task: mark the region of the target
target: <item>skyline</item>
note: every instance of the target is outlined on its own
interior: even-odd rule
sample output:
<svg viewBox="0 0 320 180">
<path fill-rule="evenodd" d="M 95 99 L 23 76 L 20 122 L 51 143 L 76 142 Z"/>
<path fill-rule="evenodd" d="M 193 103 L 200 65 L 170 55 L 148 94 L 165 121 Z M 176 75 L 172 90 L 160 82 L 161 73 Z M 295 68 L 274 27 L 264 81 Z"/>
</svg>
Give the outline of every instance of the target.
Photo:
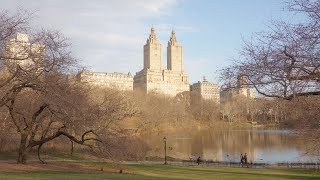
<svg viewBox="0 0 320 180">
<path fill-rule="evenodd" d="M 252 33 L 266 30 L 270 20 L 290 19 L 293 15 L 283 10 L 283 0 L 256 1 L 252 0 L 234 1 L 200 1 L 178 0 L 149 1 L 145 0 L 135 1 L 128 0 L 112 1 L 89 1 L 79 0 L 76 4 L 71 1 L 65 1 L 59 0 L 55 1 L 45 0 L 41 1 L 37 0 L 31 1 L 14 0 L 10 1 L 0 0 L 2 5 L 1 9 L 7 9 L 13 12 L 19 7 L 33 11 L 37 16 L 34 21 L 34 26 L 57 29 L 70 39 L 74 56 L 81 61 L 83 65 L 88 66 L 90 70 L 101 72 L 120 72 L 125 73 L 129 72 L 133 75 L 143 68 L 143 47 L 153 24 L 163 49 L 163 67 L 166 68 L 166 48 L 172 28 L 176 31 L 177 38 L 183 48 L 184 62 L 184 68 L 190 79 L 190 84 L 197 82 L 205 75 L 209 81 L 217 82 L 217 75 L 216 71 L 230 64 L 232 58 L 237 58 L 242 39 L 249 39 Z"/>
</svg>

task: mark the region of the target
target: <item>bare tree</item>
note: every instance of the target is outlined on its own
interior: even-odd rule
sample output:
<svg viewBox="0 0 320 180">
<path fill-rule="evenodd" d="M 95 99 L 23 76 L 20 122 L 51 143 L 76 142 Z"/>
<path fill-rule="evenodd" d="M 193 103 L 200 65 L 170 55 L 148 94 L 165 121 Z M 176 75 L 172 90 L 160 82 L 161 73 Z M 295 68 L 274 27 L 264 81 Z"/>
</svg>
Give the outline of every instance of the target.
<svg viewBox="0 0 320 180">
<path fill-rule="evenodd" d="M 92 119 L 96 119 L 92 123 L 94 124 L 96 133 L 100 134 L 101 137 L 108 135 L 108 138 L 119 135 L 122 136 L 126 133 L 124 127 L 125 120 L 129 119 L 138 113 L 137 106 L 133 100 L 132 93 L 130 92 L 119 91 L 118 89 L 108 88 L 98 89 L 100 88 L 92 87 L 96 89 L 90 89 L 91 108 L 92 112 L 90 115 Z"/>
<path fill-rule="evenodd" d="M 11 15 L 7 11 L 0 12 L 0 65 L 1 70 L 0 83 L 0 107 L 3 111 L 3 120 L 5 128 L 14 127 L 17 133 L 20 137 L 19 148 L 18 163 L 26 163 L 28 155 L 34 148 L 38 148 L 38 155 L 41 162 L 40 153 L 41 147 L 45 144 L 53 140 L 62 136 L 68 138 L 72 142 L 91 147 L 95 147 L 95 150 L 105 153 L 106 157 L 113 158 L 114 154 L 121 153 L 132 157 L 134 153 L 125 148 L 135 146 L 129 142 L 140 142 L 139 140 L 129 136 L 123 127 L 124 121 L 137 113 L 136 105 L 131 94 L 111 89 L 100 90 L 83 85 L 76 81 L 73 75 L 79 68 L 77 60 L 72 57 L 70 47 L 68 40 L 59 31 L 43 30 L 38 31 L 29 27 L 29 23 L 32 18 L 32 13 L 20 9 L 17 14 Z M 25 33 L 24 35 L 19 32 L 28 33 L 28 37 Z"/>
<path fill-rule="evenodd" d="M 2 71 L 5 67 L 7 59 L 13 60 L 16 59 L 23 60 L 26 58 L 9 57 L 6 52 L 6 48 L 8 43 L 10 39 L 14 38 L 18 32 L 25 32 L 29 30 L 29 24 L 32 18 L 32 13 L 21 9 L 15 14 L 11 15 L 8 11 L 2 10 L 0 12 L 0 68 Z M 13 97 L 14 97 L 19 89 L 23 88 L 22 82 L 19 87 L 19 85 L 11 85 L 11 87 L 4 87 L 12 81 L 21 70 L 20 66 L 17 64 L 10 69 L 12 73 L 8 74 L 1 72 L 0 85 L 1 94 L 0 95 L 0 106 L 2 106 L 9 101 Z"/>
<path fill-rule="evenodd" d="M 240 54 L 241 58 L 235 61 L 233 65 L 224 69 L 222 75 L 224 79 L 225 87 L 230 88 L 236 86 L 236 80 L 239 75 L 246 77 L 248 81 L 248 85 L 252 86 L 257 92 L 264 96 L 286 100 L 291 100 L 283 104 L 288 108 L 283 108 L 281 114 L 274 114 L 283 117 L 284 122 L 295 122 L 297 132 L 299 132 L 306 141 L 310 141 L 314 143 L 312 148 L 307 151 L 319 151 L 319 116 L 315 112 L 319 107 L 319 103 L 314 103 L 320 94 L 320 7 L 320 1 L 308 0 L 294 0 L 286 2 L 286 5 L 290 11 L 304 15 L 306 21 L 300 23 L 276 22 L 272 22 L 269 31 L 256 33 L 251 40 L 245 42 Z"/>
<path fill-rule="evenodd" d="M 298 131 L 296 131 L 300 136 L 304 142 L 305 152 L 308 154 L 320 157 L 320 117 L 319 119 L 320 111 L 320 107 L 319 103 L 320 97 L 300 97 L 290 101 L 290 111 L 287 111 L 286 117 L 291 120 L 294 127 Z"/>
<path fill-rule="evenodd" d="M 216 121 L 220 119 L 220 110 L 219 105 L 215 102 L 211 100 L 207 100 L 202 97 L 199 93 L 195 92 L 191 92 L 190 95 L 190 102 L 191 100 L 190 107 L 190 111 L 193 119 L 199 122 L 212 126 L 213 123 L 214 125 L 214 121 Z"/>
<path fill-rule="evenodd" d="M 238 74 L 246 77 L 250 85 L 254 87 L 257 92 L 265 96 L 287 99 L 291 99 L 296 96 L 319 95 L 320 68 L 319 49 L 320 36 L 319 15 L 319 1 L 298 0 L 288 2 L 289 9 L 296 12 L 301 12 L 308 16 L 308 21 L 297 24 L 292 24 L 285 22 L 273 22 L 270 31 L 255 34 L 251 41 L 245 41 L 241 53 L 241 60 L 235 62 L 234 66 L 225 69 L 223 75 L 229 79 L 225 85 L 233 85 Z"/>
<path fill-rule="evenodd" d="M 84 105 L 86 97 L 85 93 L 81 92 L 82 89 L 73 84 L 68 81 L 67 74 L 71 73 L 78 66 L 76 61 L 71 55 L 70 46 L 66 38 L 60 32 L 56 31 L 41 30 L 41 31 L 32 30 L 28 25 L 32 17 L 32 13 L 20 9 L 17 14 L 11 15 L 6 11 L 0 11 L 0 58 L 1 62 L 0 95 L 0 106 L 5 106 L 10 114 L 10 118 L 3 119 L 12 123 L 20 136 L 19 155 L 17 163 L 26 163 L 27 156 L 33 147 L 40 147 L 45 143 L 63 135 L 76 143 L 85 144 L 87 141 L 96 140 L 100 141 L 92 130 L 87 128 L 79 128 L 76 134 L 72 135 L 69 131 L 76 126 L 81 127 L 86 124 L 83 120 L 85 116 L 78 116 L 85 111 L 88 104 Z M 30 33 L 27 35 L 19 34 L 21 31 Z M 84 99 L 81 103 L 80 104 L 80 99 Z M 77 134 L 81 138 L 76 138 Z"/>
<path fill-rule="evenodd" d="M 86 117 L 87 109 L 86 96 L 81 92 L 79 87 L 73 87 L 65 80 L 56 78 L 50 78 L 49 82 L 47 83 L 48 87 L 42 90 L 24 89 L 13 99 L 8 103 L 6 105 L 10 113 L 11 121 L 15 126 L 20 136 L 18 163 L 26 163 L 27 156 L 34 146 L 40 149 L 42 145 L 52 140 L 61 136 L 64 136 L 77 143 L 90 146 L 93 144 L 86 144 L 86 142 L 91 140 L 100 141 L 92 129 L 93 127 L 89 125 L 87 115 Z M 75 131 L 76 128 L 79 131 Z"/>
<path fill-rule="evenodd" d="M 248 104 L 249 101 L 246 97 L 236 96 L 234 97 L 233 97 L 227 101 L 223 102 L 221 105 L 221 110 L 223 117 L 223 118 L 228 120 L 229 124 L 231 124 L 234 122 L 243 122 L 248 120 L 248 117 L 247 117 L 249 113 Z"/>
<path fill-rule="evenodd" d="M 158 131 L 163 130 L 163 126 L 167 126 L 171 124 L 172 121 L 175 121 L 173 108 L 174 102 L 173 98 L 163 95 L 155 93 L 151 93 L 144 97 L 146 98 L 141 98 L 143 95 L 139 97 L 142 99 L 135 99 L 139 102 L 140 106 L 139 105 L 140 111 L 137 117 L 141 120 L 138 124 L 138 129 L 141 130 L 145 130 L 147 129 L 152 130 L 156 130 Z"/>
</svg>

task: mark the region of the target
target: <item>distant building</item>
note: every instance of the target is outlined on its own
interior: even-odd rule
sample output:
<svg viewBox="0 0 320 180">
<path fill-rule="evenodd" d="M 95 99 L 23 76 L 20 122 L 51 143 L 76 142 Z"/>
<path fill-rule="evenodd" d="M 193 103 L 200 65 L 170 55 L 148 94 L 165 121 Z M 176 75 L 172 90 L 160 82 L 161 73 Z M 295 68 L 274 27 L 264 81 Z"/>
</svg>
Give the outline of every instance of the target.
<svg viewBox="0 0 320 180">
<path fill-rule="evenodd" d="M 218 105 L 220 102 L 220 93 L 219 95 L 220 89 L 218 84 L 216 84 L 206 81 L 208 80 L 204 77 L 202 82 L 200 81 L 191 85 L 191 92 L 194 92 L 200 94 L 203 99 L 207 100 L 211 100 L 217 103 Z"/>
<path fill-rule="evenodd" d="M 162 64 L 162 48 L 161 44 L 157 38 L 154 28 L 152 26 L 151 33 L 144 47 L 144 65 L 143 69 L 134 76 L 134 90 L 139 90 L 146 93 L 154 92 L 168 95 L 173 96 L 185 91 L 189 91 L 189 82 L 188 75 L 184 72 L 183 63 L 183 55 L 182 46 L 177 42 L 175 31 L 172 32 L 167 48 L 167 69 L 163 69 Z"/>
<path fill-rule="evenodd" d="M 30 44 L 29 39 L 27 34 L 17 33 L 16 38 L 10 39 L 7 43 L 5 48 L 5 52 L 6 66 L 15 65 L 15 64 L 19 64 L 22 69 L 28 70 L 33 69 L 38 67 L 43 67 L 43 65 L 41 66 L 42 61 L 43 62 L 45 46 L 41 44 L 37 43 L 31 43 Z"/>
<path fill-rule="evenodd" d="M 237 82 L 237 87 L 231 88 L 230 87 L 223 89 L 220 93 L 221 102 L 227 101 L 233 98 L 238 97 L 246 97 L 244 98 L 254 99 L 254 95 L 253 90 L 248 84 L 247 80 L 246 80 L 245 76 L 239 76 Z"/>
<path fill-rule="evenodd" d="M 243 96 L 248 98 L 252 98 L 253 99 L 254 97 L 253 90 L 250 86 L 249 88 L 248 82 L 245 76 L 239 76 L 238 79 L 238 94 L 242 95 Z"/>
<path fill-rule="evenodd" d="M 86 83 L 91 86 L 95 86 L 103 88 L 114 88 L 125 91 L 132 91 L 133 89 L 133 78 L 131 74 L 129 73 L 125 74 L 125 73 L 112 72 L 114 73 L 102 72 L 97 72 L 83 71 L 77 75 L 77 79 L 81 82 Z"/>
</svg>

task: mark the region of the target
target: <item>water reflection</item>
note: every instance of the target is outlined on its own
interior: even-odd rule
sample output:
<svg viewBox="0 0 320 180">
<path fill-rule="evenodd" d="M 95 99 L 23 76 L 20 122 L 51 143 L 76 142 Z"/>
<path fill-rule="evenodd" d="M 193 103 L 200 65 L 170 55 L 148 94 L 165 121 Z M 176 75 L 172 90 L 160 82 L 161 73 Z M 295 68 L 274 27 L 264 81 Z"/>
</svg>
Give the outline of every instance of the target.
<svg viewBox="0 0 320 180">
<path fill-rule="evenodd" d="M 270 163 L 279 162 L 285 162 L 312 161 L 311 157 L 301 156 L 302 152 L 302 147 L 295 136 L 288 131 L 284 130 L 230 130 L 226 131 L 198 130 L 191 132 L 181 131 L 173 133 L 154 135 L 147 135 L 145 139 L 152 149 L 148 155 L 151 156 L 163 156 L 164 150 L 162 140 L 163 136 L 167 137 L 168 156 L 181 159 L 188 159 L 193 156 L 195 157 L 200 156 L 204 159 L 218 161 L 240 161 L 240 153 L 247 153 L 249 162 L 266 162 Z"/>
</svg>

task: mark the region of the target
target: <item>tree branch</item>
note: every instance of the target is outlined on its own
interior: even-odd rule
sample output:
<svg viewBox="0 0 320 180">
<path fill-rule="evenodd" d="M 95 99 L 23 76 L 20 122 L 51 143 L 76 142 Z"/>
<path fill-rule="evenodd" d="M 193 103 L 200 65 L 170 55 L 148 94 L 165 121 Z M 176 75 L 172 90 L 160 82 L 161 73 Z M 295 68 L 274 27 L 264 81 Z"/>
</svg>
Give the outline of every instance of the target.
<svg viewBox="0 0 320 180">
<path fill-rule="evenodd" d="M 39 140 L 40 141 L 33 141 L 28 145 L 31 147 L 37 146 L 41 144 L 43 144 L 56 138 L 62 135 L 68 138 L 78 144 L 85 145 L 87 145 L 86 142 L 92 140 L 100 142 L 102 142 L 103 141 L 97 138 L 89 137 L 91 138 L 87 138 L 84 136 L 91 134 L 97 136 L 94 132 L 93 130 L 86 131 L 81 137 L 81 138 L 79 141 L 77 138 L 70 134 L 66 132 L 62 131 L 59 129 L 55 134 L 49 137 L 44 138 Z"/>
</svg>

